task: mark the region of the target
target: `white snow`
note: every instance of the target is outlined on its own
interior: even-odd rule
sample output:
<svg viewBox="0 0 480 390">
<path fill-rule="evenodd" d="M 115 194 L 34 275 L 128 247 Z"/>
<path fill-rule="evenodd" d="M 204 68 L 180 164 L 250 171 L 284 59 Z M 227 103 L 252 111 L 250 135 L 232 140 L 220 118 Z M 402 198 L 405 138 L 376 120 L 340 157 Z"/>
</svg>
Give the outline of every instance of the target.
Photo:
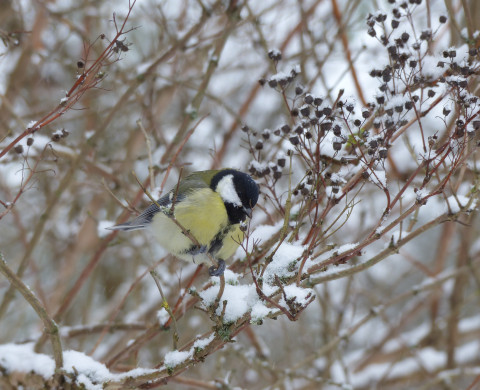
<svg viewBox="0 0 480 390">
<path fill-rule="evenodd" d="M 240 275 L 235 273 L 232 271 L 228 269 L 226 269 L 224 273 L 225 283 L 227 284 L 234 285 L 238 285 L 239 283 L 239 279 Z M 213 276 L 215 277 L 211 277 L 211 279 L 215 284 L 219 284 L 220 280 L 221 279 L 217 276 Z"/>
<path fill-rule="evenodd" d="M 32 129 L 35 125 L 38 122 L 34 120 L 33 120 L 31 121 L 27 124 L 27 129 Z"/>
<path fill-rule="evenodd" d="M 263 277 L 264 279 L 263 292 L 268 296 L 274 293 L 278 288 L 276 284 L 276 277 L 281 278 L 286 278 L 294 276 L 298 269 L 298 265 L 296 261 L 302 257 L 305 247 L 300 245 L 296 245 L 283 242 L 275 253 L 271 262 L 266 267 Z"/>
<path fill-rule="evenodd" d="M 0 367 L 4 368 L 9 372 L 21 372 L 26 373 L 33 372 L 47 379 L 53 376 L 55 368 L 55 364 L 52 358 L 46 355 L 38 354 L 33 351 L 33 343 L 23 344 L 15 344 L 11 343 L 9 344 L 0 345 Z"/>
<path fill-rule="evenodd" d="M 260 245 L 264 242 L 268 240 L 276 233 L 277 233 L 283 224 L 283 221 L 282 221 L 274 225 L 261 225 L 256 227 L 254 231 L 250 233 L 248 240 L 243 243 L 248 247 L 246 248 L 248 252 L 252 252 L 254 248 L 254 245 Z M 235 257 L 241 258 L 245 256 L 245 250 L 240 246 L 237 250 Z"/>
<path fill-rule="evenodd" d="M 198 339 L 194 342 L 193 347 L 196 350 L 202 350 L 206 348 L 215 338 L 215 334 L 213 332 L 208 338 L 200 339 Z"/>
<path fill-rule="evenodd" d="M 267 307 L 263 302 L 259 301 L 253 305 L 251 312 L 251 318 L 252 318 L 251 322 L 255 323 L 258 322 L 263 319 L 267 316 L 272 312 L 273 312 L 273 309 Z"/>
<path fill-rule="evenodd" d="M 160 326 L 164 326 L 170 318 L 170 316 L 165 308 L 162 307 L 160 310 L 158 310 L 156 314 L 158 322 Z"/>
<path fill-rule="evenodd" d="M 441 76 L 442 76 L 445 71 L 445 69 L 437 66 L 439 61 L 439 57 L 432 56 L 428 55 L 427 55 L 423 58 L 422 63 L 423 61 L 422 68 L 422 73 L 426 76 L 435 79 Z"/>
<path fill-rule="evenodd" d="M 120 381 L 125 378 L 130 377 L 134 377 L 151 373 L 157 371 L 152 369 L 138 368 L 121 374 L 111 373 L 105 365 L 95 360 L 91 357 L 81 352 L 72 350 L 68 350 L 63 352 L 64 363 L 63 368 L 67 373 L 75 374 L 77 385 L 83 385 L 86 390 L 100 390 L 104 388 L 103 384 L 112 381 Z M 55 364 L 53 358 L 47 355 L 33 352 L 34 343 L 27 344 L 6 344 L 0 345 L 0 367 L 4 368 L 9 372 L 29 373 L 32 372 L 41 376 L 46 379 L 50 378 L 54 375 L 55 369 Z"/>
<path fill-rule="evenodd" d="M 234 322 L 248 312 L 259 299 L 253 284 L 249 285 L 242 285 L 234 286 L 226 284 L 221 300 L 222 302 L 226 300 L 227 302 L 224 315 L 224 322 L 227 323 Z M 203 304 L 208 307 L 214 303 L 219 291 L 219 286 L 215 285 L 199 293 L 200 296 L 203 300 Z M 217 316 L 221 314 L 223 309 L 223 305 L 221 302 L 216 311 Z"/>
<path fill-rule="evenodd" d="M 79 384 L 83 384 L 88 390 L 101 390 L 103 387 L 103 383 L 114 379 L 115 375 L 111 373 L 104 364 L 96 361 L 91 357 L 77 351 L 70 350 L 64 352 L 63 356 L 64 358 L 64 368 L 67 373 L 79 373 L 75 380 Z"/>
<path fill-rule="evenodd" d="M 311 296 L 316 295 L 312 289 L 299 287 L 293 284 L 290 285 L 284 286 L 284 290 L 287 300 L 294 300 L 298 304 L 303 306 L 306 305 L 311 298 Z M 279 303 L 284 306 L 288 306 L 287 305 L 283 296 Z"/>
<path fill-rule="evenodd" d="M 179 350 L 172 351 L 166 354 L 165 357 L 164 362 L 165 366 L 169 368 L 173 368 L 181 364 L 187 360 L 193 357 L 193 349 L 188 350 L 190 351 L 177 351 Z"/>
</svg>

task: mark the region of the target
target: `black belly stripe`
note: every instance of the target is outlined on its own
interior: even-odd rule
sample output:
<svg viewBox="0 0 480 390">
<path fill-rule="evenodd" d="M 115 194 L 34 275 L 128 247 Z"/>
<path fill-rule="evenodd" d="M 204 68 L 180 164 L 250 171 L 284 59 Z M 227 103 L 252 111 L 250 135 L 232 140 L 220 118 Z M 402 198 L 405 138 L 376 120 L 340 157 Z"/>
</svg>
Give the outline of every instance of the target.
<svg viewBox="0 0 480 390">
<path fill-rule="evenodd" d="M 210 243 L 208 253 L 212 255 L 215 259 L 216 258 L 216 254 L 220 251 L 223 246 L 223 242 L 226 236 L 233 230 L 234 230 L 234 226 L 230 225 L 220 231 Z"/>
<path fill-rule="evenodd" d="M 223 241 L 228 234 L 235 229 L 235 225 L 230 225 L 220 231 L 210 242 L 208 246 L 208 253 L 216 259 L 216 254 L 220 251 L 223 246 Z M 199 247 L 193 243 L 188 249 L 182 251 L 182 253 L 191 255 L 193 256 L 207 252 L 207 247 Z"/>
</svg>

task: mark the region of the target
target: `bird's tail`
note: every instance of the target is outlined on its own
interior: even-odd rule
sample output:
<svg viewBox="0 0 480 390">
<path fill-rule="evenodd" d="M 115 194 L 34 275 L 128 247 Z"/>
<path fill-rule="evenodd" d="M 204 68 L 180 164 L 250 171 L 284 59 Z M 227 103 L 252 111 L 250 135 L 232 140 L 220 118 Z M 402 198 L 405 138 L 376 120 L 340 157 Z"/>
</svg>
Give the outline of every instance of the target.
<svg viewBox="0 0 480 390">
<path fill-rule="evenodd" d="M 146 224 L 134 224 L 135 220 L 131 221 L 106 228 L 108 230 L 113 230 L 130 231 L 142 229 L 146 228 Z"/>
<path fill-rule="evenodd" d="M 155 204 L 151 204 L 151 205 L 135 218 L 133 220 L 120 224 L 108 228 L 106 229 L 113 230 L 117 230 L 128 231 L 141 229 L 145 229 L 151 222 L 156 213 L 160 211 L 159 207 Z M 161 198 L 159 202 L 163 207 L 164 205 Z"/>
</svg>

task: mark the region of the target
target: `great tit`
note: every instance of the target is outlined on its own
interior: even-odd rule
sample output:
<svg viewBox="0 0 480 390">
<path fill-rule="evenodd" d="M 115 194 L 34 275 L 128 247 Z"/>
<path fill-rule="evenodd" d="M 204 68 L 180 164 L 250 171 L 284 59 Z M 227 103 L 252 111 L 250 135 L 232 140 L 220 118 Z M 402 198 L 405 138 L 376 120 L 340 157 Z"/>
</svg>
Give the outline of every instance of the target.
<svg viewBox="0 0 480 390">
<path fill-rule="evenodd" d="M 128 231 L 147 228 L 151 230 L 161 246 L 177 257 L 189 261 L 201 263 L 208 262 L 212 258 L 218 261 L 218 267 L 210 267 L 210 275 L 222 275 L 225 268 L 225 260 L 232 256 L 244 238 L 244 234 L 240 226 L 241 222 L 252 216 L 252 209 L 256 205 L 259 195 L 259 189 L 257 184 L 249 175 L 235 169 L 196 171 L 184 178 L 172 189 L 155 203 L 146 208 L 140 215 L 131 221 L 114 226 L 107 229 Z"/>
</svg>

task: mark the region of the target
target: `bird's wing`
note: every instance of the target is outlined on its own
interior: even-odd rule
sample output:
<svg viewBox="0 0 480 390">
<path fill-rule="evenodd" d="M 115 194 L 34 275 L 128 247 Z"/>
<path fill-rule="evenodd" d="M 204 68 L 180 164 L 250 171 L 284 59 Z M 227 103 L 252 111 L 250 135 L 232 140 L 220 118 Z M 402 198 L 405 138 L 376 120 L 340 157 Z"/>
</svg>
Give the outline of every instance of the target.
<svg viewBox="0 0 480 390">
<path fill-rule="evenodd" d="M 188 176 L 179 182 L 178 189 L 176 187 L 160 198 L 157 202 L 160 207 L 168 210 L 172 205 L 173 200 L 177 204 L 182 202 L 186 197 L 188 193 L 200 188 L 208 188 L 208 186 L 204 180 L 198 175 L 195 173 Z M 154 203 L 153 203 L 145 209 L 142 213 L 132 220 L 125 223 L 120 224 L 107 228 L 110 230 L 120 230 L 127 231 L 141 229 L 145 229 L 151 222 L 156 213 L 163 211 Z"/>
</svg>

